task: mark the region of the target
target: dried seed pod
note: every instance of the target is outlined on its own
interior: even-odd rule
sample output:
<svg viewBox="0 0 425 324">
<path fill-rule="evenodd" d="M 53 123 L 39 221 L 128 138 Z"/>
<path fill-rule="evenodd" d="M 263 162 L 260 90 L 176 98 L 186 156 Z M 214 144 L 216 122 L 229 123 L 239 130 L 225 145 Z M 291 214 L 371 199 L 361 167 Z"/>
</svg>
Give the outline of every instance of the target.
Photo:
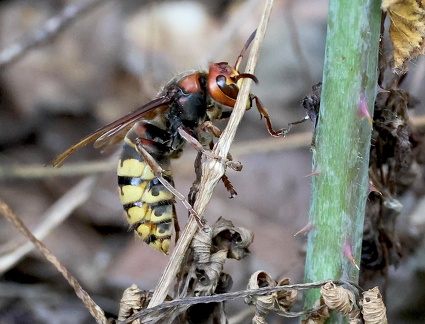
<svg viewBox="0 0 425 324">
<path fill-rule="evenodd" d="M 263 271 L 260 270 L 251 275 L 247 287 L 247 289 L 256 289 L 266 287 L 272 287 L 276 286 L 276 282 L 267 272 Z M 255 300 L 260 296 L 254 295 L 253 296 L 249 296 L 245 297 L 245 303 L 250 304 L 255 304 Z"/>
<path fill-rule="evenodd" d="M 297 300 L 298 291 L 296 290 L 283 290 L 277 292 L 277 298 L 278 304 L 280 309 L 287 312 L 290 310 Z M 281 286 L 289 285 L 290 283 L 289 279 L 286 278 L 282 280 L 276 285 Z"/>
<path fill-rule="evenodd" d="M 249 252 L 248 246 L 253 242 L 254 237 L 252 232 L 244 228 L 238 227 L 234 227 L 232 222 L 220 217 L 214 225 L 212 232 L 213 239 L 212 240 L 212 252 L 219 250 L 228 249 L 228 258 L 232 258 L 238 260 L 244 258 Z"/>
<path fill-rule="evenodd" d="M 378 286 L 368 290 L 363 293 L 363 297 L 360 303 L 362 310 L 361 310 L 365 324 L 386 324 L 388 323 L 386 315 L 386 308 L 382 300 L 382 296 L 379 291 Z"/>
<path fill-rule="evenodd" d="M 193 238 L 191 245 L 191 251 L 185 257 L 181 271 L 178 276 L 180 278 L 177 289 L 179 297 L 192 296 L 205 296 L 216 294 L 224 293 L 229 291 L 233 282 L 231 276 L 222 272 L 226 259 L 231 258 L 240 259 L 247 255 L 248 251 L 248 246 L 253 242 L 253 234 L 248 230 L 241 228 L 235 228 L 231 222 L 220 217 L 212 227 L 209 233 L 198 231 Z M 185 319 L 187 323 L 223 323 L 226 318 L 224 311 L 224 302 L 212 303 L 199 304 L 189 307 L 185 315 Z"/>
<path fill-rule="evenodd" d="M 270 311 L 274 311 L 279 315 L 286 315 L 290 310 L 296 300 L 297 294 L 297 290 L 281 290 L 265 295 L 258 296 L 260 295 L 249 296 L 245 298 L 245 303 L 255 305 L 256 307 L 256 312 L 252 322 L 255 323 L 265 323 L 265 317 Z M 289 279 L 283 279 L 278 283 L 267 273 L 263 271 L 257 271 L 250 278 L 247 289 L 256 289 L 266 287 L 284 286 L 289 284 Z"/>
<path fill-rule="evenodd" d="M 356 302 L 355 296 L 353 292 L 344 288 L 341 286 L 337 286 L 332 282 L 328 282 L 323 286 L 322 286 L 320 290 L 325 304 L 331 309 L 333 309 L 343 314 L 344 315 L 348 315 L 354 311 Z"/>
<path fill-rule="evenodd" d="M 133 285 L 126 289 L 125 290 L 122 297 L 120 301 L 120 307 L 118 317 L 118 322 L 125 321 L 129 317 L 143 308 L 142 304 L 144 303 L 142 299 L 143 293 L 134 283 Z M 139 324 L 141 320 L 136 320 L 131 323 L 134 324 Z"/>
<path fill-rule="evenodd" d="M 120 307 L 117 322 L 122 322 L 126 321 L 129 317 L 146 308 L 151 300 L 153 292 L 151 291 L 141 290 L 134 284 L 128 288 L 124 290 L 120 303 Z M 173 314 L 173 310 L 164 312 L 153 312 L 147 316 L 143 318 L 144 320 L 148 319 L 155 321 L 160 321 L 165 322 L 167 318 L 172 318 Z M 140 319 L 137 319 L 133 321 L 132 320 L 131 324 L 139 324 L 141 323 Z M 173 299 L 167 294 L 165 301 L 170 301 Z"/>
<path fill-rule="evenodd" d="M 205 296 L 213 294 L 217 286 L 223 269 L 227 254 L 227 251 L 223 250 L 217 252 L 210 256 L 208 263 L 198 264 L 196 272 L 197 279 L 193 286 L 193 296 Z"/>
<path fill-rule="evenodd" d="M 195 296 L 212 294 L 216 289 L 225 262 L 227 258 L 241 259 L 249 253 L 248 246 L 253 242 L 253 233 L 243 228 L 235 228 L 232 222 L 220 217 L 213 226 L 211 232 L 208 234 L 199 231 L 196 233 L 191 245 L 193 249 L 193 263 L 195 279 L 192 285 L 193 293 Z"/>
<path fill-rule="evenodd" d="M 276 293 L 272 293 L 270 294 L 261 296 L 257 295 L 249 296 L 245 298 L 245 303 L 256 306 L 256 311 L 254 317 L 251 322 L 254 324 L 261 324 L 265 323 L 265 317 L 270 311 L 274 310 L 274 305 L 276 301 Z M 247 288 L 248 289 L 256 289 L 266 287 L 275 287 L 277 284 L 275 280 L 267 273 L 263 271 L 258 271 L 251 275 Z"/>
</svg>

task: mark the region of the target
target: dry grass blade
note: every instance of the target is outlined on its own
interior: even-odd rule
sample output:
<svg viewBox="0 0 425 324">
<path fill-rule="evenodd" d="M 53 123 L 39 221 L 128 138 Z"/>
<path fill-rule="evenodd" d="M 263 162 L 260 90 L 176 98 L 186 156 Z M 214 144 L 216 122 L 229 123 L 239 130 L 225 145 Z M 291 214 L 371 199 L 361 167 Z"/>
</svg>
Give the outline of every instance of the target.
<svg viewBox="0 0 425 324">
<path fill-rule="evenodd" d="M 93 191 L 93 188 L 96 182 L 96 177 L 92 176 L 82 180 L 64 195 L 53 205 L 49 209 L 44 215 L 43 220 L 33 232 L 36 237 L 41 240 L 54 230 L 58 226 L 72 213 L 72 211 L 86 201 L 90 196 Z M 0 258 L 0 274 L 6 271 L 16 264 L 19 260 L 33 249 L 33 245 L 29 242 L 20 246 L 9 253 L 5 253 Z"/>
<path fill-rule="evenodd" d="M 180 238 L 171 256 L 168 264 L 153 295 L 148 307 L 153 307 L 163 302 L 170 288 L 179 268 L 186 251 L 198 227 L 195 219 L 191 217 Z M 235 107 L 227 125 L 213 151 L 217 155 L 226 158 L 237 129 L 245 111 L 251 84 L 251 79 L 245 79 L 242 84 Z M 202 216 L 211 197 L 215 186 L 224 173 L 224 165 L 216 160 L 207 159 L 203 158 L 202 177 L 198 197 L 194 205 L 194 208 L 198 214 Z M 262 17 L 249 56 L 246 71 L 253 74 L 259 55 L 259 49 L 265 34 L 273 3 L 273 0 L 268 0 L 265 5 Z"/>
<path fill-rule="evenodd" d="M 0 200 L 0 213 L 20 231 L 25 236 L 39 249 L 44 256 L 64 277 L 73 288 L 76 294 L 83 302 L 91 314 L 96 320 L 97 323 L 107 323 L 107 320 L 102 310 L 82 288 L 78 282 L 51 252 L 47 247 L 32 234 L 17 215 L 16 216 L 6 203 Z"/>
</svg>

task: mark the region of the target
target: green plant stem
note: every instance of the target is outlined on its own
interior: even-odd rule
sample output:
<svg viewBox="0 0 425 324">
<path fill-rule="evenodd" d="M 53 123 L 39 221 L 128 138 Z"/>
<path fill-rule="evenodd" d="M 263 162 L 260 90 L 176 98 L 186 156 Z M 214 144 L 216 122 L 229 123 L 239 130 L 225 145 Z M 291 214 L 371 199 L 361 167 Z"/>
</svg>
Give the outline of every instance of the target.
<svg viewBox="0 0 425 324">
<path fill-rule="evenodd" d="M 360 259 L 365 207 L 368 191 L 368 169 L 371 133 L 371 126 L 367 119 L 358 115 L 361 100 L 366 101 L 371 115 L 376 94 L 378 50 L 380 37 L 380 0 L 329 0 L 328 23 L 320 113 L 313 151 L 313 170 L 320 172 L 312 178 L 312 194 L 310 210 L 310 221 L 314 227 L 309 234 L 306 261 L 305 282 L 310 282 L 328 279 L 345 279 L 358 282 L 359 272 L 344 253 L 344 247 L 348 245 L 356 262 L 360 265 Z M 305 307 L 310 308 L 319 297 L 319 290 L 313 290 L 305 295 Z M 334 314 L 326 323 L 340 323 L 344 321 Z"/>
</svg>

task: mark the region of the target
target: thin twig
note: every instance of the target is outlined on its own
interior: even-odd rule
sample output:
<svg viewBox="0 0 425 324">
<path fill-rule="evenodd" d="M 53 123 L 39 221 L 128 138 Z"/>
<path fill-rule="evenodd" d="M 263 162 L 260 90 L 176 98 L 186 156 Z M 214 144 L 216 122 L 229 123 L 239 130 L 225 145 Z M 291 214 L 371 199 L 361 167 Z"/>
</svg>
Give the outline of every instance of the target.
<svg viewBox="0 0 425 324">
<path fill-rule="evenodd" d="M 94 176 L 83 179 L 52 205 L 42 218 L 43 220 L 33 232 L 34 236 L 41 240 L 43 239 L 63 222 L 72 212 L 89 198 L 93 191 L 93 188 L 96 182 L 96 177 Z M 0 274 L 2 274 L 13 266 L 34 248 L 33 244 L 28 242 L 11 251 L 12 252 L 3 254 L 0 258 Z"/>
<path fill-rule="evenodd" d="M 100 5 L 107 2 L 109 0 L 89 0 L 77 5 L 68 5 L 57 15 L 47 20 L 42 28 L 36 30 L 31 37 L 8 46 L 8 47 L 0 51 L 0 69 L 16 61 L 28 53 L 32 49 L 37 47 L 51 40 L 60 32 L 64 30 L 72 23 L 99 6 Z"/>
<path fill-rule="evenodd" d="M 6 203 L 0 200 L 0 213 L 11 223 L 25 236 L 37 247 L 44 256 L 63 276 L 74 289 L 76 294 L 83 302 L 91 314 L 96 320 L 97 323 L 107 323 L 107 320 L 102 309 L 93 301 L 86 291 L 82 288 L 78 282 L 68 271 L 44 244 L 35 237 L 24 224 L 20 218 L 16 215 L 13 212 Z"/>
<path fill-rule="evenodd" d="M 190 217 L 189 221 L 184 230 L 172 254 L 165 270 L 153 295 L 148 307 L 153 307 L 162 303 L 165 298 L 180 267 L 181 262 L 198 227 L 194 217 Z M 238 126 L 246 109 L 251 82 L 249 79 L 245 79 L 242 85 L 232 114 L 227 125 L 213 151 L 217 155 L 223 158 L 226 158 Z M 201 184 L 197 199 L 194 205 L 196 212 L 201 216 L 203 215 L 207 205 L 211 198 L 214 187 L 224 173 L 224 165 L 214 159 L 209 159 L 204 156 L 203 159 Z M 248 73 L 254 73 L 256 63 L 258 59 L 260 45 L 264 37 L 271 10 L 273 4 L 273 0 L 267 0 L 265 7 L 249 56 L 246 71 Z"/>
</svg>

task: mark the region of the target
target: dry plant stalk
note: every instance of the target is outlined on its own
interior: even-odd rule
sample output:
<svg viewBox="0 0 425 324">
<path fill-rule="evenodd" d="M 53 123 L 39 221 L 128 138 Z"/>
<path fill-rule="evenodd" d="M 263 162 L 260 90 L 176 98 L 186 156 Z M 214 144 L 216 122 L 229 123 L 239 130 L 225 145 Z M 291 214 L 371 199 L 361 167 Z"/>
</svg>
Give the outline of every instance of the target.
<svg viewBox="0 0 425 324">
<path fill-rule="evenodd" d="M 194 218 L 190 217 L 189 221 L 184 230 L 173 252 L 150 302 L 148 308 L 161 304 L 164 300 L 168 292 L 177 273 L 184 256 L 196 231 L 198 230 L 198 226 Z M 228 123 L 213 150 L 214 154 L 223 158 L 226 158 L 235 135 L 238 126 L 246 109 L 251 84 L 251 80 L 245 79 L 242 83 L 234 109 Z M 211 198 L 213 190 L 215 186 L 225 171 L 225 167 L 220 161 L 209 159 L 203 156 L 202 161 L 202 175 L 199 192 L 194 207 L 195 211 L 202 217 L 205 211 L 207 205 Z M 259 56 L 259 49 L 265 34 L 268 22 L 273 4 L 273 0 L 267 0 L 259 26 L 249 55 L 246 69 L 246 73 L 254 74 L 255 67 Z"/>
<path fill-rule="evenodd" d="M 8 205 L 4 202 L 0 200 L 0 213 L 11 223 L 25 236 L 37 247 L 44 256 L 63 276 L 73 288 L 77 296 L 81 299 L 91 315 L 95 318 L 97 323 L 107 323 L 107 320 L 102 309 L 93 301 L 86 291 L 82 288 L 78 282 L 68 271 L 44 244 L 36 238 L 17 215 L 15 215 Z"/>
</svg>

